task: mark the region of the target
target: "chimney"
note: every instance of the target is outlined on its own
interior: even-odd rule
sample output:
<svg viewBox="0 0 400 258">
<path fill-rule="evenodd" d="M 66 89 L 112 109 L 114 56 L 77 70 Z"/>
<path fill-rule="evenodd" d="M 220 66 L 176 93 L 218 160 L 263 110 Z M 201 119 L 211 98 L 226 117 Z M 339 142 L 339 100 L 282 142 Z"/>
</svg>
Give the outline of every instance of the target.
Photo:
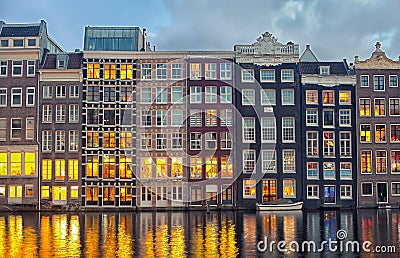
<svg viewBox="0 0 400 258">
<path fill-rule="evenodd" d="M 146 28 L 143 28 L 143 35 L 142 42 L 143 40 L 142 45 L 142 50 L 145 51 L 146 51 L 146 45 L 147 35 L 146 30 L 147 32 Z"/>
<path fill-rule="evenodd" d="M 309 50 L 310 48 L 310 44 L 306 44 L 306 50 Z"/>
<path fill-rule="evenodd" d="M 156 46 L 154 44 L 153 49 L 154 53 L 156 50 Z"/>
</svg>

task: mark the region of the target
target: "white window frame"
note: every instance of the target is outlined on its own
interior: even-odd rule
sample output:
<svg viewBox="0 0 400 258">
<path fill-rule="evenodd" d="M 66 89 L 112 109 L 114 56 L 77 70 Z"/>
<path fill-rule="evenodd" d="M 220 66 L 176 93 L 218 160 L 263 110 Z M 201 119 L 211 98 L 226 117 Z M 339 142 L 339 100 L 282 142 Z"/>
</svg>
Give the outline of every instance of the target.
<svg viewBox="0 0 400 258">
<path fill-rule="evenodd" d="M 66 105 L 64 104 L 57 104 L 56 107 L 56 118 L 55 122 L 59 123 L 63 123 L 65 122 L 66 114 Z"/>
<path fill-rule="evenodd" d="M 11 91 L 11 107 L 21 107 L 22 105 L 22 88 L 12 88 Z M 18 96 L 20 97 L 20 103 L 15 104 L 14 101 L 14 97 L 15 97 Z M 17 92 L 18 91 L 20 92 Z"/>
<path fill-rule="evenodd" d="M 324 131 L 323 133 L 323 137 L 325 137 L 325 134 L 328 133 L 333 135 L 333 139 L 327 138 L 328 139 L 323 138 L 323 156 L 326 157 L 335 157 L 335 147 L 336 149 L 335 142 L 335 133 L 331 131 Z M 333 149 L 332 153 L 329 151 L 325 152 L 325 143 L 328 143 L 328 146 L 330 142 L 333 142 Z M 326 149 L 329 150 L 330 150 L 330 148 Z"/>
<path fill-rule="evenodd" d="M 190 114 L 189 123 L 190 127 L 201 127 L 202 125 L 202 115 L 203 115 L 200 109 L 190 109 Z"/>
<path fill-rule="evenodd" d="M 156 110 L 156 127 L 166 127 L 168 123 L 167 118 L 167 110 L 163 109 L 158 109 L 160 110 Z M 161 117 L 161 119 L 160 120 L 157 118 Z"/>
<path fill-rule="evenodd" d="M 77 85 L 70 85 L 69 88 L 69 98 L 79 98 L 79 86 Z"/>
<path fill-rule="evenodd" d="M 277 173 L 277 162 L 276 151 L 274 150 L 262 150 L 261 155 L 262 153 L 262 172 L 265 173 Z"/>
<path fill-rule="evenodd" d="M 232 137 L 230 131 L 225 131 L 227 132 L 221 132 L 220 135 L 221 146 L 221 150 L 227 150 L 232 149 Z"/>
<path fill-rule="evenodd" d="M 36 64 L 35 60 L 27 60 L 27 77 L 34 77 L 35 75 L 36 70 L 35 67 L 36 69 Z M 33 69 L 33 73 L 31 73 L 31 69 Z"/>
<path fill-rule="evenodd" d="M 68 150 L 71 151 L 78 151 L 79 147 L 79 131 L 77 130 L 70 130 L 68 134 L 69 134 L 68 143 L 69 146 Z"/>
<path fill-rule="evenodd" d="M 179 80 L 183 78 L 182 69 L 182 63 L 172 63 L 171 66 L 171 79 L 174 80 Z"/>
<path fill-rule="evenodd" d="M 261 142 L 264 143 L 275 143 L 276 141 L 277 136 L 276 135 L 276 121 L 275 117 L 262 117 L 261 120 Z"/>
<path fill-rule="evenodd" d="M 208 150 L 216 150 L 217 148 L 217 133 L 215 132 L 206 132 L 205 135 L 205 149 Z M 214 147 L 211 146 L 213 145 Z"/>
<path fill-rule="evenodd" d="M 243 150 L 243 173 L 255 173 L 256 171 L 256 154 L 255 150 L 247 149 L 245 150 Z M 253 163 L 253 171 L 245 169 L 246 167 L 247 162 L 252 163 Z"/>
<path fill-rule="evenodd" d="M 294 82 L 294 69 L 281 69 L 281 81 L 282 83 L 289 82 Z M 291 76 L 289 78 L 288 76 L 290 72 Z"/>
<path fill-rule="evenodd" d="M 0 77 L 7 77 L 8 73 L 8 61 L 6 60 L 0 60 Z"/>
<path fill-rule="evenodd" d="M 190 150 L 201 150 L 202 148 L 202 136 L 201 132 L 191 132 L 190 135 Z M 201 137 L 198 137 L 199 136 Z"/>
<path fill-rule="evenodd" d="M 317 162 L 313 162 L 309 161 L 306 163 L 307 169 L 306 167 L 307 171 L 307 179 L 310 180 L 318 180 L 319 178 L 319 163 Z M 316 165 L 316 170 L 317 174 L 316 176 L 312 175 L 310 175 L 309 171 L 313 171 L 315 170 L 312 166 L 312 168 L 307 164 L 311 163 L 313 165 L 317 164 Z"/>
<path fill-rule="evenodd" d="M 56 98 L 60 99 L 61 98 L 65 98 L 66 96 L 66 86 L 64 85 L 56 85 Z"/>
<path fill-rule="evenodd" d="M 183 103 L 183 88 L 180 86 L 175 86 L 171 87 L 171 103 L 177 104 L 182 103 Z M 176 100 L 176 96 L 173 95 L 175 94 L 179 94 L 179 98 L 177 99 Z"/>
<path fill-rule="evenodd" d="M 250 143 L 255 142 L 256 137 L 255 136 L 255 118 L 253 117 L 243 117 L 242 124 L 242 131 L 243 143 Z M 245 122 L 246 119 L 250 121 L 249 122 L 253 123 L 249 127 L 248 123 Z"/>
<path fill-rule="evenodd" d="M 372 182 L 361 182 L 360 187 L 360 192 L 361 196 L 373 196 L 374 194 L 374 189 L 373 191 L 374 186 Z M 363 186 L 364 184 L 368 184 L 371 185 L 371 194 L 364 194 L 363 190 Z"/>
<path fill-rule="evenodd" d="M 216 80 L 217 78 L 217 67 L 216 63 L 206 63 L 205 66 L 205 80 Z"/>
<path fill-rule="evenodd" d="M 0 100 L 3 99 L 4 99 L 4 103 L 0 102 L 0 106 L 2 107 L 6 107 L 7 105 L 7 88 L 0 88 Z"/>
<path fill-rule="evenodd" d="M 318 146 L 319 138 L 318 134 L 319 135 L 318 131 L 306 131 L 306 153 L 308 157 L 318 157 L 319 155 L 319 144 Z M 316 149 L 315 148 L 316 146 L 317 152 L 314 156 L 314 153 L 309 154 L 309 149 L 312 150 Z M 316 133 L 316 138 L 309 138 L 309 136 L 310 134 L 315 135 Z"/>
<path fill-rule="evenodd" d="M 35 125 L 35 121 L 34 117 L 27 117 L 26 119 L 25 138 L 28 140 L 32 140 L 36 137 L 34 135 Z M 31 133 L 32 137 L 29 137 L 30 131 Z"/>
<path fill-rule="evenodd" d="M 152 78 L 152 65 L 149 63 L 144 63 L 142 64 L 141 65 L 141 80 L 151 80 Z"/>
<path fill-rule="evenodd" d="M 156 103 L 159 104 L 167 104 L 168 102 L 168 91 L 167 87 L 157 87 L 156 90 Z"/>
<path fill-rule="evenodd" d="M 253 89 L 243 89 L 242 92 L 242 105 L 245 106 L 250 106 L 255 105 L 256 99 L 255 94 L 255 90 Z"/>
<path fill-rule="evenodd" d="M 374 86 L 373 91 L 376 92 L 384 92 L 386 87 L 385 82 L 385 75 L 373 75 L 373 85 L 374 83 L 373 88 Z M 383 77 L 383 91 L 382 89 L 378 89 L 377 91 L 375 83 L 375 78 L 379 78 L 377 77 Z"/>
<path fill-rule="evenodd" d="M 262 89 L 260 90 L 261 100 L 261 105 L 273 106 L 276 105 L 276 90 L 274 89 Z M 272 94 L 268 94 L 272 92 L 274 94 L 270 95 Z M 270 98 L 270 96 L 273 96 L 273 98 Z"/>
<path fill-rule="evenodd" d="M 306 90 L 306 104 L 309 105 L 316 105 L 320 104 L 318 102 L 318 90 Z M 310 102 L 308 101 L 309 97 L 313 99 L 314 101 L 316 98 L 316 101 Z"/>
<path fill-rule="evenodd" d="M 351 109 L 339 109 L 339 126 L 342 127 L 350 127 L 352 126 L 351 119 Z M 342 123 L 343 120 L 348 120 L 348 123 Z M 348 119 L 343 119 L 344 117 L 348 117 Z M 345 112 L 349 112 L 347 114 L 343 113 Z"/>
<path fill-rule="evenodd" d="M 296 198 L 297 193 L 296 188 L 296 180 L 292 178 L 285 178 L 283 181 L 283 185 L 282 189 L 283 193 L 283 198 Z M 294 182 L 293 183 L 294 195 L 286 195 L 285 192 L 285 185 L 286 187 L 285 182 L 286 180 L 290 180 Z"/>
<path fill-rule="evenodd" d="M 156 80 L 167 80 L 167 64 L 163 63 L 160 63 L 156 64 Z"/>
<path fill-rule="evenodd" d="M 230 63 L 221 63 L 220 66 L 220 80 L 231 80 L 232 78 L 232 64 Z"/>
<path fill-rule="evenodd" d="M 232 103 L 232 87 L 230 86 L 221 86 L 220 89 L 220 103 Z"/>
<path fill-rule="evenodd" d="M 43 95 L 43 99 L 51 99 L 53 96 L 53 86 L 43 86 L 42 88 L 43 92 L 42 97 Z"/>
<path fill-rule="evenodd" d="M 35 106 L 35 88 L 33 87 L 27 87 L 26 90 L 26 106 Z M 32 101 L 32 103 L 28 103 L 30 102 L 30 97 Z"/>
<path fill-rule="evenodd" d="M 389 87 L 398 87 L 398 76 L 396 75 L 389 75 Z M 391 80 L 392 76 L 394 78 L 396 78 L 396 84 L 394 85 L 391 84 Z"/>
<path fill-rule="evenodd" d="M 43 130 L 42 133 L 42 151 L 46 152 L 50 152 L 52 149 L 52 131 L 50 130 Z"/>
<path fill-rule="evenodd" d="M 195 104 L 203 103 L 202 102 L 202 87 L 200 86 L 191 86 L 190 89 L 190 103 Z"/>
<path fill-rule="evenodd" d="M 340 199 L 353 199 L 352 194 L 352 185 L 340 185 Z M 342 189 L 345 189 L 345 193 L 343 196 L 342 193 Z"/>
<path fill-rule="evenodd" d="M 282 152 L 282 167 L 283 173 L 296 173 L 296 151 L 293 149 L 283 149 Z M 288 157 L 290 158 L 293 157 L 290 161 L 284 159 Z M 290 168 L 288 162 L 290 162 Z M 292 168 L 294 169 L 291 169 Z"/>
<path fill-rule="evenodd" d="M 242 69 L 241 72 L 241 76 L 242 82 L 254 82 L 255 78 L 254 80 L 254 69 Z"/>
<path fill-rule="evenodd" d="M 321 198 L 319 196 L 319 185 L 307 185 L 307 199 L 317 199 Z M 310 192 L 310 187 L 311 189 L 311 195 L 309 194 Z"/>
<path fill-rule="evenodd" d="M 22 77 L 23 73 L 23 61 L 21 60 L 13 60 L 12 63 L 12 76 L 15 77 Z M 16 74 L 14 73 L 15 71 L 14 69 L 18 67 L 20 67 L 21 71 L 21 73 L 20 74 Z M 18 63 L 18 64 L 15 63 L 19 62 Z"/>
<path fill-rule="evenodd" d="M 350 105 L 352 104 L 351 97 L 352 97 L 351 95 L 351 91 L 343 90 L 345 91 L 339 91 L 339 105 Z M 341 98 L 340 97 L 342 93 L 345 94 L 349 94 L 349 100 L 346 102 L 342 102 Z"/>
<path fill-rule="evenodd" d="M 41 106 L 43 107 L 42 114 L 42 122 L 44 123 L 48 123 L 52 122 L 52 114 L 53 106 L 51 105 L 46 105 L 48 104 Z"/>
<path fill-rule="evenodd" d="M 201 80 L 201 63 L 190 63 L 190 80 Z"/>
<path fill-rule="evenodd" d="M 205 103 L 217 103 L 217 87 L 215 86 L 206 86 L 205 89 Z"/>
<path fill-rule="evenodd" d="M 281 101 L 282 105 L 294 105 L 295 103 L 294 89 L 281 89 Z M 287 102 L 285 98 L 287 98 L 288 95 L 284 95 L 287 93 L 285 92 L 291 92 L 292 96 L 292 98 L 290 102 Z"/>
<path fill-rule="evenodd" d="M 331 180 L 335 180 L 336 178 L 336 163 L 332 161 L 330 162 L 323 162 L 323 179 Z M 326 177 L 325 170 L 332 172 L 333 170 L 333 176 L 327 175 Z M 325 164 L 333 164 L 333 168 L 332 170 L 332 166 L 328 166 Z M 330 169 L 327 168 L 330 167 Z"/>
<path fill-rule="evenodd" d="M 345 131 L 340 131 L 339 135 L 340 141 L 339 145 L 340 151 L 340 157 L 344 157 L 348 158 L 352 156 L 352 147 L 351 143 L 352 139 L 351 136 L 352 138 L 351 132 Z M 348 149 L 350 150 L 349 153 L 345 152 L 342 151 L 342 143 L 345 143 L 346 147 L 345 149 L 349 148 Z M 342 139 L 342 134 L 349 134 L 350 136 L 350 138 L 348 139 Z"/>
<path fill-rule="evenodd" d="M 275 73 L 275 69 L 260 69 L 260 81 L 263 82 L 275 82 L 276 80 Z M 272 77 L 271 74 L 267 74 L 269 73 L 273 73 L 272 74 Z M 266 74 L 263 74 L 264 73 Z"/>
<path fill-rule="evenodd" d="M 232 126 L 233 124 L 233 110 L 231 109 L 220 109 L 220 125 L 223 126 Z"/>
<path fill-rule="evenodd" d="M 352 180 L 352 163 L 350 162 L 340 162 L 339 167 L 339 175 L 341 180 Z M 349 170 L 350 172 L 350 176 L 342 176 L 342 170 Z M 345 169 L 341 167 L 343 166 L 348 166 L 349 164 L 350 169 Z"/>
<path fill-rule="evenodd" d="M 77 104 L 70 104 L 68 108 L 69 110 L 69 120 L 67 120 L 71 123 L 78 123 L 79 121 L 79 105 Z"/>
<path fill-rule="evenodd" d="M 293 117 L 282 117 L 282 142 L 285 143 L 294 143 L 296 139 L 296 134 L 295 129 L 296 125 L 295 118 Z M 285 120 L 290 121 L 291 119 L 292 125 L 293 126 L 288 126 L 285 124 Z M 292 135 L 291 139 L 287 138 L 286 140 L 285 137 L 290 134 L 290 130 Z"/>
<path fill-rule="evenodd" d="M 63 130 L 56 130 L 55 133 L 55 151 L 58 152 L 65 152 L 66 148 L 66 141 L 65 136 L 66 138 L 65 131 Z M 62 140 L 63 139 L 65 140 Z"/>
<path fill-rule="evenodd" d="M 306 109 L 306 126 L 318 126 L 318 109 Z M 310 123 L 312 122 L 308 122 L 312 120 L 316 122 Z"/>
<path fill-rule="evenodd" d="M 243 192 L 242 192 L 244 200 L 245 199 L 255 199 L 257 195 L 256 186 L 256 180 L 252 179 L 243 179 Z M 253 188 L 255 189 L 254 194 L 255 195 L 245 195 L 245 191 L 247 187 Z M 248 182 L 248 184 L 245 183 Z M 252 183 L 253 182 L 255 183 Z"/>
<path fill-rule="evenodd" d="M 177 109 L 172 109 L 171 112 L 171 127 L 179 127 L 183 125 L 183 110 Z"/>
<path fill-rule="evenodd" d="M 360 75 L 360 87 L 366 87 L 364 88 L 369 87 L 370 82 L 369 81 L 369 75 Z M 367 85 L 363 85 L 363 78 L 367 78 Z"/>
</svg>

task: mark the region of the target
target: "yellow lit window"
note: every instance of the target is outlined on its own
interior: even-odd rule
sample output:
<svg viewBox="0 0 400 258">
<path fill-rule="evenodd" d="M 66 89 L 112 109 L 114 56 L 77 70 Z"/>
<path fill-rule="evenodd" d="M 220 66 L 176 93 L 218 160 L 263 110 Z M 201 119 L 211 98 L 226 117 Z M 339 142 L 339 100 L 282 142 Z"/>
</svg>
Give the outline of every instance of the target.
<svg viewBox="0 0 400 258">
<path fill-rule="evenodd" d="M 371 173 L 372 171 L 372 159 L 371 157 L 372 155 L 371 151 L 362 151 L 361 154 L 361 173 Z"/>
<path fill-rule="evenodd" d="M 243 182 L 243 197 L 255 197 L 256 195 L 256 189 L 255 185 L 256 183 L 254 179 L 245 179 Z"/>
<path fill-rule="evenodd" d="M 371 125 L 360 125 L 360 141 L 363 142 L 371 142 Z"/>
<path fill-rule="evenodd" d="M 61 159 L 56 159 L 55 162 L 55 179 L 58 180 L 64 180 L 65 178 L 65 160 Z"/>
<path fill-rule="evenodd" d="M 78 199 L 79 197 L 79 186 L 71 186 L 71 192 L 70 190 L 71 198 L 72 199 Z"/>
<path fill-rule="evenodd" d="M 52 160 L 48 159 L 44 159 L 43 161 L 42 159 L 42 180 L 51 180 L 52 178 Z"/>
<path fill-rule="evenodd" d="M 113 187 L 104 187 L 103 196 L 103 201 L 106 202 L 113 202 L 115 198 L 115 188 Z"/>
<path fill-rule="evenodd" d="M 71 159 L 73 160 L 68 160 L 68 176 L 69 180 L 78 180 L 78 176 L 79 170 L 78 160 L 76 159 Z"/>
<path fill-rule="evenodd" d="M 217 157 L 207 157 L 206 160 L 206 177 L 209 178 L 216 178 L 217 176 L 218 171 L 217 166 Z"/>
<path fill-rule="evenodd" d="M 172 160 L 172 166 L 171 173 L 171 177 L 182 177 L 183 175 L 183 167 L 182 158 L 177 158 L 173 157 Z"/>
<path fill-rule="evenodd" d="M 132 148 L 132 133 L 130 132 L 121 132 L 120 135 L 120 148 Z"/>
<path fill-rule="evenodd" d="M 132 189 L 129 187 L 121 187 L 120 190 L 120 201 L 124 201 L 123 202 L 127 201 L 131 201 L 132 199 Z"/>
<path fill-rule="evenodd" d="M 120 178 L 132 178 L 132 168 L 131 170 L 132 164 L 132 159 L 128 157 L 122 157 L 124 156 L 120 157 L 120 164 L 119 166 Z"/>
<path fill-rule="evenodd" d="M 22 198 L 22 186 L 20 185 L 11 185 L 13 186 L 9 186 L 9 197 L 12 198 Z"/>
<path fill-rule="evenodd" d="M 105 132 L 104 135 L 104 148 L 115 148 L 115 133 L 113 132 Z"/>
<path fill-rule="evenodd" d="M 121 69 L 120 78 L 124 80 L 125 79 L 133 79 L 132 65 L 130 64 L 121 64 Z"/>
<path fill-rule="evenodd" d="M 339 94 L 339 103 L 342 104 L 351 104 L 351 92 L 349 91 L 340 91 Z"/>
<path fill-rule="evenodd" d="M 66 201 L 67 199 L 67 187 L 65 186 L 53 186 L 53 201 Z"/>
<path fill-rule="evenodd" d="M 48 186 L 42 186 L 41 189 L 41 197 L 42 199 L 46 199 L 50 198 L 50 187 Z"/>
<path fill-rule="evenodd" d="M 191 173 L 190 177 L 193 178 L 202 178 L 202 163 L 203 165 L 202 158 L 200 157 L 191 157 L 190 160 L 190 173 Z"/>
<path fill-rule="evenodd" d="M 360 98 L 359 100 L 359 104 L 360 116 L 370 116 L 371 114 L 371 106 L 370 99 L 364 99 Z"/>
<path fill-rule="evenodd" d="M 21 175 L 21 168 L 22 164 L 21 161 L 21 153 L 11 153 L 11 174 L 12 176 Z"/>
<path fill-rule="evenodd" d="M 96 156 L 89 156 L 88 158 L 87 156 L 86 169 L 86 176 L 89 177 L 98 177 L 98 157 Z"/>
<path fill-rule="evenodd" d="M 103 161 L 103 178 L 115 178 L 115 157 L 113 156 L 105 155 Z"/>
<path fill-rule="evenodd" d="M 33 185 L 25 185 L 25 197 L 33 197 L 34 193 L 33 189 Z"/>
<path fill-rule="evenodd" d="M 152 178 L 152 165 L 153 163 L 152 158 L 147 158 L 142 160 L 142 178 Z"/>
<path fill-rule="evenodd" d="M 6 176 L 8 172 L 7 167 L 7 153 L 0 153 L 0 176 Z"/>
<path fill-rule="evenodd" d="M 99 64 L 95 64 L 91 63 L 92 64 L 88 64 L 88 68 L 87 75 L 89 79 L 99 79 L 100 71 L 100 66 Z"/>
<path fill-rule="evenodd" d="M 232 177 L 233 175 L 233 167 L 232 162 L 229 156 L 221 156 L 221 177 Z"/>
<path fill-rule="evenodd" d="M 284 190 L 283 188 L 284 192 L 283 197 L 295 197 L 295 180 L 293 179 L 287 179 L 283 180 L 283 184 Z"/>
<path fill-rule="evenodd" d="M 88 132 L 87 135 L 87 147 L 90 148 L 95 148 L 99 147 L 99 145 L 98 132 Z"/>
<path fill-rule="evenodd" d="M 28 152 L 24 154 L 25 159 L 24 167 L 25 169 L 25 175 L 35 175 L 35 153 L 31 153 Z"/>
<path fill-rule="evenodd" d="M 104 79 L 116 79 L 116 65 L 114 64 L 105 64 L 104 67 Z"/>
<path fill-rule="evenodd" d="M 89 201 L 98 201 L 98 190 L 97 186 L 93 187 L 87 187 L 86 190 L 86 200 Z"/>
<path fill-rule="evenodd" d="M 163 178 L 167 177 L 167 159 L 165 158 L 157 158 L 156 163 L 156 175 L 157 177 L 161 177 Z"/>
</svg>

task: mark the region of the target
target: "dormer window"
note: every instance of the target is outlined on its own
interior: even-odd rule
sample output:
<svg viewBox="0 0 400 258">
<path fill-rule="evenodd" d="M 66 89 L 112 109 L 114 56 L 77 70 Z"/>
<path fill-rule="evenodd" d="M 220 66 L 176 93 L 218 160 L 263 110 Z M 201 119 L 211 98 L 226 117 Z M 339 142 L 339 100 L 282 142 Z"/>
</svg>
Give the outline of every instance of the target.
<svg viewBox="0 0 400 258">
<path fill-rule="evenodd" d="M 31 47 L 36 46 L 36 39 L 28 39 L 28 46 Z"/>
<path fill-rule="evenodd" d="M 329 75 L 330 73 L 330 67 L 328 66 L 321 66 L 319 67 L 320 69 L 320 75 Z"/>
<path fill-rule="evenodd" d="M 65 60 L 58 60 L 58 64 L 57 68 L 60 69 L 64 69 L 65 67 Z"/>
<path fill-rule="evenodd" d="M 1 40 L 1 47 L 8 47 L 9 46 L 8 41 L 9 40 Z"/>
<path fill-rule="evenodd" d="M 21 39 L 16 39 L 14 40 L 13 41 L 13 46 L 16 47 L 23 47 L 23 40 Z"/>
</svg>

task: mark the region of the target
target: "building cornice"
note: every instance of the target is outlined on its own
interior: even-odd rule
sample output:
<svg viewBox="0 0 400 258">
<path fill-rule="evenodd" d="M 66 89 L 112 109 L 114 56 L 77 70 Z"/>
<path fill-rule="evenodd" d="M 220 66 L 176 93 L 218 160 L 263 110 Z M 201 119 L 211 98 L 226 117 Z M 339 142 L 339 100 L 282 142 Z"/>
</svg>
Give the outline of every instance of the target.
<svg viewBox="0 0 400 258">
<path fill-rule="evenodd" d="M 358 56 L 355 56 L 355 62 L 354 60 L 355 68 L 358 69 L 400 69 L 400 60 L 396 61 L 389 59 L 384 52 L 380 49 L 381 45 L 378 41 L 375 46 L 376 48 L 374 52 L 372 54 L 370 58 L 363 61 L 360 61 Z"/>
</svg>

